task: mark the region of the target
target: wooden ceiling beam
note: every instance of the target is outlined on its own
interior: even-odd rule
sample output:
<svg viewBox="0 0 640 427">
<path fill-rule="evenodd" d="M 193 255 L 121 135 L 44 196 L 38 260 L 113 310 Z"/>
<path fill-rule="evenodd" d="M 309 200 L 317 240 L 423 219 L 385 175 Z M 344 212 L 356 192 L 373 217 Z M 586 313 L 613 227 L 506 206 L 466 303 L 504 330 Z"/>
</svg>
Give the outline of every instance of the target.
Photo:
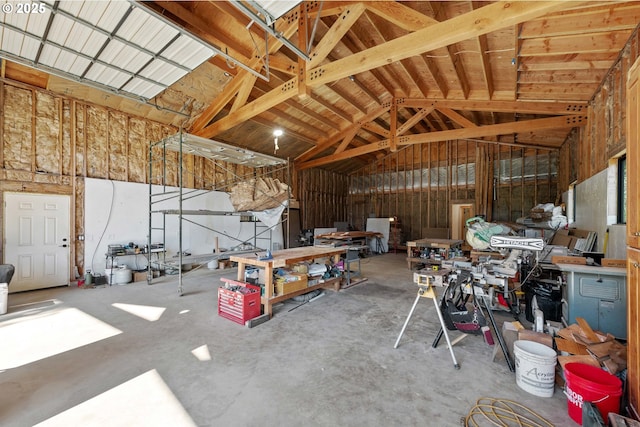
<svg viewBox="0 0 640 427">
<path fill-rule="evenodd" d="M 410 32 L 417 31 L 438 23 L 438 20 L 423 14 L 399 2 L 377 1 L 369 1 L 365 3 L 368 10 L 373 13 L 403 29 Z"/>
<path fill-rule="evenodd" d="M 334 23 L 329 29 L 322 39 L 311 52 L 310 57 L 311 58 L 307 66 L 309 69 L 319 65 L 322 61 L 326 59 L 329 54 L 342 39 L 360 17 L 365 10 L 365 6 L 361 3 L 349 6 L 345 9 Z"/>
<path fill-rule="evenodd" d="M 416 113 L 410 118 L 398 127 L 396 135 L 400 136 L 406 133 L 417 124 L 421 121 L 427 116 L 432 113 L 435 107 L 427 107 L 429 108 L 424 108 L 420 110 Z"/>
<path fill-rule="evenodd" d="M 353 126 L 349 131 L 344 133 L 344 138 L 336 149 L 334 153 L 334 154 L 338 154 L 344 151 L 348 146 L 354 139 L 356 135 L 359 130 L 359 127 L 355 126 Z"/>
<path fill-rule="evenodd" d="M 292 76 L 298 75 L 298 64 L 282 53 L 280 52 L 275 52 L 277 53 L 269 54 L 268 61 L 270 69 L 274 69 L 286 74 Z"/>
<path fill-rule="evenodd" d="M 481 54 L 480 59 L 481 59 L 482 69 L 484 80 L 485 85 L 488 93 L 488 98 L 491 99 L 493 98 L 494 90 L 494 81 L 490 58 L 489 55 L 489 50 L 488 43 L 486 35 L 479 35 L 478 38 L 478 46 Z"/>
<path fill-rule="evenodd" d="M 215 45 L 220 48 L 229 48 L 228 54 L 242 63 L 247 64 L 253 53 L 227 35 L 229 33 L 218 29 L 212 29 L 212 22 L 205 20 L 199 15 L 192 12 L 183 6 L 186 3 L 173 1 L 155 1 L 147 5 L 150 6 L 156 5 L 168 12 L 181 21 L 187 24 L 188 29 L 196 35 L 206 41 Z"/>
<path fill-rule="evenodd" d="M 433 100 L 425 99 L 405 98 L 399 101 L 404 107 L 425 108 L 429 107 L 438 108 L 442 107 L 458 110 L 487 111 L 510 113 L 516 112 L 520 113 L 543 114 L 555 115 L 562 114 L 574 114 L 587 111 L 588 105 L 586 102 L 548 102 L 544 101 L 540 102 L 530 101 L 486 101 L 464 100 Z"/>
<path fill-rule="evenodd" d="M 568 11 L 564 13 L 556 14 L 527 22 L 518 36 L 523 39 L 545 37 L 554 37 L 570 35 L 584 35 L 599 31 L 604 28 L 609 31 L 633 30 L 640 21 L 640 2 L 629 2 L 625 4 L 616 4 L 614 8 L 611 1 L 606 4 L 586 10 Z"/>
<path fill-rule="evenodd" d="M 446 78 L 439 68 L 435 61 L 426 54 L 422 54 L 420 57 L 434 80 L 439 91 L 441 96 L 444 98 L 448 97 L 450 88 L 448 82 Z M 428 96 L 429 94 L 423 91 L 424 96 Z"/>
<path fill-rule="evenodd" d="M 356 134 L 363 124 L 371 121 L 390 110 L 390 104 L 384 104 L 384 105 L 371 111 L 367 114 L 362 116 L 357 120 L 342 131 L 335 134 L 318 143 L 315 147 L 309 150 L 296 158 L 297 161 L 305 161 L 327 149 L 336 143 L 342 140 L 344 135 L 353 131 L 354 127 L 356 130 Z"/>
<path fill-rule="evenodd" d="M 397 61 L 484 34 L 555 11 L 561 10 L 569 6 L 576 7 L 579 2 L 571 1 L 539 1 L 537 2 L 502 2 L 492 3 L 481 8 L 417 31 L 328 64 L 323 64 L 307 71 L 306 83 L 311 87 L 316 87 Z M 231 128 L 296 95 L 298 86 L 297 77 L 275 88 L 268 94 L 195 133 L 201 136 L 211 137 Z M 297 21 L 287 26 L 297 29 Z"/>
<path fill-rule="evenodd" d="M 228 130 L 245 121 L 249 120 L 263 112 L 297 95 L 297 77 L 294 78 L 285 83 L 280 85 L 258 99 L 246 104 L 234 112 L 218 120 L 214 123 L 193 133 L 204 138 L 211 138 L 224 131 Z"/>
<path fill-rule="evenodd" d="M 231 108 L 229 112 L 233 112 L 245 105 L 249 97 L 257 79 L 257 76 L 249 74 L 242 80 L 242 84 L 238 90 Z"/>
<path fill-rule="evenodd" d="M 326 109 L 342 119 L 350 123 L 354 121 L 354 116 L 336 107 L 333 103 L 329 102 L 311 92 L 310 98 L 317 103 L 321 105 Z"/>
<path fill-rule="evenodd" d="M 439 21 L 399 2 L 366 2 L 368 11 L 409 32 L 417 31 L 438 23 Z M 418 71 L 415 66 L 411 61 L 405 59 L 400 62 L 409 77 L 425 97 L 430 93 L 429 89 L 425 84 L 420 75 L 422 71 Z M 448 91 L 448 87 L 433 59 L 423 57 L 428 70 L 436 82 L 441 93 L 445 98 Z M 403 88 L 405 92 L 410 93 L 407 88 Z M 386 41 L 390 37 L 384 37 Z"/>
<path fill-rule="evenodd" d="M 212 137 L 218 133 L 211 133 L 212 128 L 207 132 L 203 132 L 205 127 L 229 102 L 238 92 L 245 79 L 252 74 L 245 70 L 241 70 L 225 87 L 222 92 L 198 117 L 191 126 L 189 132 L 197 134 L 208 134 Z M 297 22 L 287 23 L 280 19 L 276 25 L 277 30 L 281 32 L 286 39 L 294 34 L 297 29 Z M 282 42 L 277 41 L 269 45 L 269 54 L 277 52 L 282 46 Z M 253 68 L 261 66 L 261 58 L 253 58 L 247 65 Z M 243 108 L 239 108 L 236 112 L 226 116 L 227 121 L 233 121 L 233 117 Z M 218 131 L 216 128 L 215 132 L 220 132 L 228 129 L 239 123 L 236 123 L 228 128 Z M 297 76 L 291 79 L 290 82 L 295 81 L 297 89 Z M 248 116 L 248 119 L 258 114 L 264 110 Z M 247 114 L 245 110 L 240 116 Z M 277 86 L 282 90 L 283 85 Z"/>
<path fill-rule="evenodd" d="M 437 108 L 438 111 L 443 114 L 463 128 L 468 128 L 477 127 L 477 125 L 460 114 L 453 110 L 448 108 L 444 108 L 440 107 L 442 108 Z"/>
<path fill-rule="evenodd" d="M 398 145 L 402 146 L 461 139 L 470 139 L 538 130 L 579 127 L 587 123 L 587 116 L 574 115 L 576 116 L 558 117 L 528 120 L 469 128 L 450 130 L 398 137 Z M 325 157 L 304 162 L 299 162 L 296 158 L 296 170 L 301 170 L 334 162 L 389 148 L 390 143 L 388 139 L 365 146 L 356 148 Z"/>
<path fill-rule="evenodd" d="M 366 130 L 376 135 L 377 135 L 381 136 L 385 138 L 389 138 L 390 136 L 390 131 L 386 129 L 382 126 L 372 121 L 372 122 L 363 123 L 361 127 Z"/>
<path fill-rule="evenodd" d="M 481 8 L 417 31 L 328 64 L 321 65 L 308 71 L 310 75 L 308 83 L 314 87 L 321 85 L 398 61 L 440 48 L 512 25 L 541 16 L 548 13 L 572 6 L 578 6 L 572 1 L 539 1 L 535 2 L 499 2 L 490 4 Z"/>
<path fill-rule="evenodd" d="M 345 90 L 341 88 L 334 84 L 335 85 L 327 85 L 326 88 L 334 92 L 339 96 L 347 101 L 355 108 L 362 113 L 366 115 L 367 111 L 364 105 L 361 105 L 362 103 L 360 99 L 356 99 L 355 96 L 349 93 Z"/>
<path fill-rule="evenodd" d="M 448 57 L 451 62 L 463 95 L 465 99 L 468 99 L 470 90 L 470 86 L 465 69 L 458 50 L 454 43 L 445 47 L 448 54 Z M 443 3 L 430 3 L 434 12 L 435 19 L 440 22 L 446 21 L 445 9 Z"/>
<path fill-rule="evenodd" d="M 605 71 L 608 71 L 611 66 L 611 60 L 591 60 L 587 59 L 583 60 L 576 59 L 567 58 L 566 54 L 561 56 L 536 57 L 526 58 L 521 57 L 519 63 L 518 71 L 550 71 L 573 70 L 585 70 L 596 69 Z M 614 54 L 609 54 L 612 56 L 617 56 Z"/>
<path fill-rule="evenodd" d="M 619 46 L 624 45 L 631 34 L 631 30 L 614 32 L 609 31 L 591 34 L 588 38 L 581 35 L 575 35 L 559 37 L 548 37 L 536 38 L 522 40 L 521 50 L 519 54 L 524 57 L 543 56 L 549 55 L 551 52 L 553 56 L 596 52 L 611 53 L 615 53 L 619 52 Z"/>
</svg>

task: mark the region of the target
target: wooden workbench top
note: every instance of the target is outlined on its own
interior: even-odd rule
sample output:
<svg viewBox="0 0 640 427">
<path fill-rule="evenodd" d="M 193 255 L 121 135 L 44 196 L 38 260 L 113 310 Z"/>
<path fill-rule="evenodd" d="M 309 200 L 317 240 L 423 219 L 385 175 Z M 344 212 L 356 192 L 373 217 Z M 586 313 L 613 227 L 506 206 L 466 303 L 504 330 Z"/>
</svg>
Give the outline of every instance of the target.
<svg viewBox="0 0 640 427">
<path fill-rule="evenodd" d="M 427 246 L 443 248 L 449 248 L 460 245 L 464 242 L 461 240 L 448 239 L 430 238 L 423 238 L 413 241 L 406 241 L 407 247 L 416 247 Z"/>
<path fill-rule="evenodd" d="M 320 234 L 314 237 L 324 239 L 336 239 L 343 240 L 363 238 L 374 237 L 383 237 L 383 234 L 379 232 L 365 231 L 347 231 L 345 232 L 335 232 Z"/>
<path fill-rule="evenodd" d="M 258 258 L 266 256 L 265 252 L 261 252 L 250 255 L 235 255 L 230 257 L 230 261 L 262 267 L 284 267 L 298 262 L 317 258 L 328 257 L 344 253 L 346 252 L 346 247 L 324 247 L 304 246 L 306 247 L 291 248 L 272 252 L 272 259 L 266 260 L 261 260 Z"/>
</svg>

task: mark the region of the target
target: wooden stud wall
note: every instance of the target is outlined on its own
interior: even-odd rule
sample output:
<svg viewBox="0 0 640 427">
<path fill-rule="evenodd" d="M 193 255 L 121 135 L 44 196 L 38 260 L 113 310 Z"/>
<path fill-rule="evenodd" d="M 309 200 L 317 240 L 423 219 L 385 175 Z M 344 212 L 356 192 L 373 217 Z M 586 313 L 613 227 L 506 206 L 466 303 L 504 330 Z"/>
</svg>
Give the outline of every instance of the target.
<svg viewBox="0 0 640 427">
<path fill-rule="evenodd" d="M 625 150 L 626 141 L 624 128 L 625 118 L 625 111 L 624 106 L 626 102 L 625 88 L 628 70 L 639 56 L 640 34 L 637 28 L 622 51 L 618 60 L 610 70 L 602 83 L 600 90 L 596 92 L 589 109 L 589 125 L 582 130 L 577 149 L 579 156 L 571 156 L 568 150 L 563 150 L 563 157 L 568 155 L 572 170 L 576 170 L 576 179 L 581 182 L 607 168 L 609 159 L 618 155 Z M 573 180 L 563 177 L 562 181 L 561 191 L 566 191 Z M 566 158 L 560 162 L 566 162 Z"/>
<path fill-rule="evenodd" d="M 71 195 L 72 233 L 73 240 L 70 273 L 75 265 L 83 272 L 84 244 L 76 237 L 84 233 L 84 177 L 141 183 L 148 183 L 148 145 L 176 133 L 178 129 L 143 118 L 129 115 L 107 108 L 60 96 L 47 91 L 0 77 L 0 198 L 4 191 Z M 191 188 L 216 189 L 237 181 L 237 177 L 250 177 L 256 174 L 255 170 L 246 166 L 207 161 L 192 155 L 183 155 L 183 167 L 186 172 L 183 185 Z M 166 177 L 154 176 L 154 182 L 174 186 L 178 185 L 178 174 L 175 167 L 166 167 Z M 178 159 L 177 153 L 168 152 L 167 161 L 176 164 Z M 283 171 L 280 181 L 289 182 Z M 159 149 L 154 154 L 163 154 Z M 0 228 L 0 239 L 3 232 Z"/>
<path fill-rule="evenodd" d="M 528 213 L 538 203 L 558 202 L 556 177 L 548 168 L 545 174 L 542 164 L 548 164 L 554 160 L 548 150 L 522 149 L 515 147 L 471 141 L 456 140 L 406 147 L 351 175 L 348 208 L 348 222 L 358 229 L 365 229 L 367 217 L 398 217 L 405 240 L 424 238 L 425 230 L 433 228 L 451 228 L 450 209 L 452 203 L 476 203 L 476 212 L 486 214 L 488 220 L 512 222 Z M 506 165 L 508 178 L 494 188 L 494 163 L 501 160 Z M 526 162 L 531 162 L 535 177 L 526 177 L 521 172 Z M 473 167 L 475 171 L 475 181 L 469 173 Z M 447 173 L 435 173 L 443 168 Z"/>
<path fill-rule="evenodd" d="M 310 229 L 322 227 L 333 227 L 335 222 L 348 221 L 347 210 L 348 188 L 349 180 L 347 176 L 333 173 L 319 169 L 310 169 L 297 172 L 297 179 L 293 179 L 297 186 L 296 193 L 300 203 L 301 229 Z"/>
</svg>

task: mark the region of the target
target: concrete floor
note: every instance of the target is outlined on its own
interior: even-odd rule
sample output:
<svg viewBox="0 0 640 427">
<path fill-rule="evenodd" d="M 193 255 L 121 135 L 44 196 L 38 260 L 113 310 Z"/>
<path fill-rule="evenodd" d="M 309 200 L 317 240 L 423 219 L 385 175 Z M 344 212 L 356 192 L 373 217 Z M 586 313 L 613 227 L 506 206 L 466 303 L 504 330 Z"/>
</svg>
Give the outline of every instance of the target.
<svg viewBox="0 0 640 427">
<path fill-rule="evenodd" d="M 276 307 L 273 319 L 251 329 L 217 316 L 217 290 L 221 276 L 235 278 L 236 270 L 198 270 L 185 275 L 183 297 L 177 296 L 177 276 L 165 276 L 150 287 L 144 282 L 87 289 L 64 287 L 9 295 L 9 312 L 0 317 L 0 426 L 73 426 L 112 425 L 187 426 L 457 426 L 479 399 L 485 397 L 515 400 L 535 411 L 556 426 L 577 426 L 567 415 L 567 401 L 559 387 L 551 398 L 536 397 L 519 388 L 505 363 L 492 362 L 492 348 L 479 336 L 468 336 L 453 347 L 462 369 L 455 370 L 444 340 L 435 350 L 431 345 L 439 326 L 432 300 L 422 298 L 397 350 L 393 346 L 417 293 L 403 254 L 387 254 L 363 259 L 362 268 L 366 282 L 338 292 L 326 291 L 324 296 L 304 305 L 291 300 Z"/>
</svg>

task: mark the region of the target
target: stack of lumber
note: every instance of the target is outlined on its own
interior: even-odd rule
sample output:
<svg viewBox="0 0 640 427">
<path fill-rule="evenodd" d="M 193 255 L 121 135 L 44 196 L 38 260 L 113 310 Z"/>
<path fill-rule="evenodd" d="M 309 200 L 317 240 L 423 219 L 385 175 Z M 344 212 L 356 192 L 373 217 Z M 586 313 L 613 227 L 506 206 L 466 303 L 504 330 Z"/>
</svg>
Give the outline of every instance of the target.
<svg viewBox="0 0 640 427">
<path fill-rule="evenodd" d="M 558 331 L 555 341 L 558 350 L 569 355 L 564 355 L 558 356 L 558 362 L 563 366 L 567 363 L 577 362 L 603 368 L 611 374 L 615 374 L 625 369 L 627 365 L 627 347 L 623 344 L 616 340 L 614 336 L 593 330 L 583 318 L 576 318 L 577 324 L 573 324 Z"/>
<path fill-rule="evenodd" d="M 277 179 L 266 177 L 259 177 L 261 178 L 252 179 L 238 183 L 231 189 L 230 196 L 230 200 L 235 210 L 240 212 L 245 211 L 261 211 L 274 208 L 279 206 L 289 198 L 289 189 L 288 185 L 281 182 Z"/>
</svg>

